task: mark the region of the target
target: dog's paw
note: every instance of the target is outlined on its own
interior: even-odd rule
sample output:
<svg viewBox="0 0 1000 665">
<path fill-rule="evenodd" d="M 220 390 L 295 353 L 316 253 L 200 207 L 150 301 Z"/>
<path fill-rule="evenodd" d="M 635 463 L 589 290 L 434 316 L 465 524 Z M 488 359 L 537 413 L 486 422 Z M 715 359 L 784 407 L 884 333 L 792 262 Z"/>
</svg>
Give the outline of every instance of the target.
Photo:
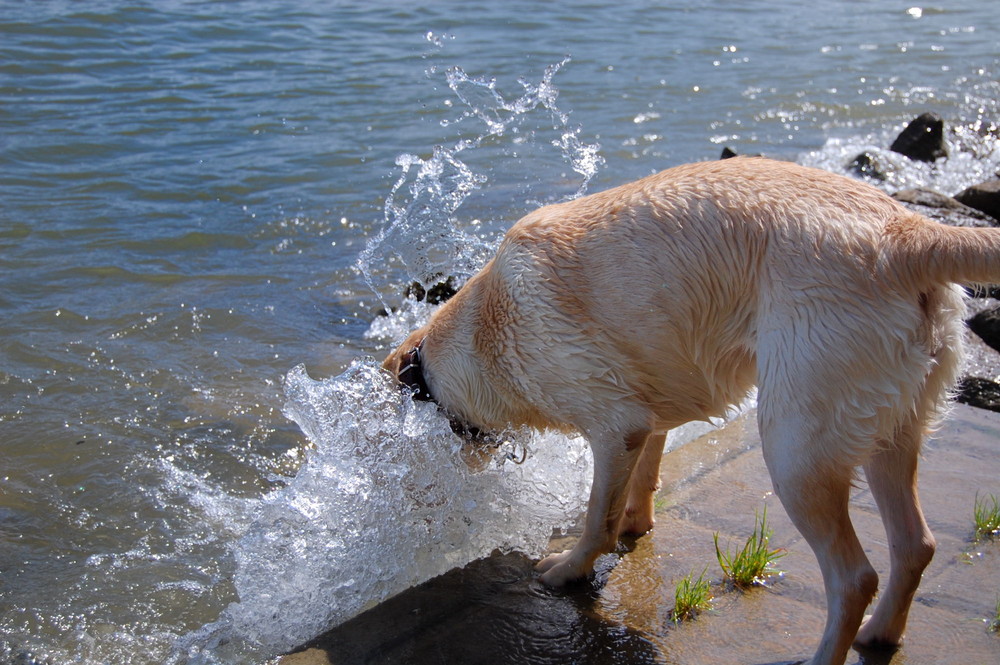
<svg viewBox="0 0 1000 665">
<path fill-rule="evenodd" d="M 535 570 L 541 573 L 544 573 L 556 566 L 566 561 L 572 553 L 572 550 L 565 550 L 564 552 L 549 555 L 540 560 L 535 566 Z"/>
<path fill-rule="evenodd" d="M 619 535 L 641 536 L 650 531 L 654 526 L 655 520 L 652 514 L 643 511 L 630 514 L 628 512 L 624 515 L 619 527 Z"/>
<path fill-rule="evenodd" d="M 573 556 L 573 550 L 567 550 L 561 553 L 549 555 L 536 564 L 535 569 L 541 573 L 540 580 L 545 584 L 552 587 L 561 587 L 570 582 L 586 577 L 590 570 Z"/>
<path fill-rule="evenodd" d="M 855 646 L 875 650 L 895 649 L 902 645 L 903 639 L 902 629 L 904 624 L 900 622 L 898 628 L 894 629 L 890 626 L 886 626 L 878 623 L 874 620 L 872 615 L 866 615 L 854 641 Z"/>
<path fill-rule="evenodd" d="M 641 491 L 633 490 L 628 499 L 625 511 L 619 524 L 618 535 L 624 535 L 639 536 L 645 534 L 653 528 L 655 521 L 655 505 L 654 501 L 655 493 L 651 491 Z"/>
</svg>

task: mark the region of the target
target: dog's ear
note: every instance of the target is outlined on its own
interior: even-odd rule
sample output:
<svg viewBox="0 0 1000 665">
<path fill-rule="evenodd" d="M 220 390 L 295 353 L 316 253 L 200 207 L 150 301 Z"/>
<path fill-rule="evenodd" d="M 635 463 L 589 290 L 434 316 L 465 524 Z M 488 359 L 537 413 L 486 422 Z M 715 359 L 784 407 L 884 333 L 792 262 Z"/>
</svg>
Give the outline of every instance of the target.
<svg viewBox="0 0 1000 665">
<path fill-rule="evenodd" d="M 397 348 L 387 355 L 382 364 L 382 369 L 391 374 L 394 378 L 398 378 L 398 374 L 403 354 L 401 348 Z"/>
</svg>

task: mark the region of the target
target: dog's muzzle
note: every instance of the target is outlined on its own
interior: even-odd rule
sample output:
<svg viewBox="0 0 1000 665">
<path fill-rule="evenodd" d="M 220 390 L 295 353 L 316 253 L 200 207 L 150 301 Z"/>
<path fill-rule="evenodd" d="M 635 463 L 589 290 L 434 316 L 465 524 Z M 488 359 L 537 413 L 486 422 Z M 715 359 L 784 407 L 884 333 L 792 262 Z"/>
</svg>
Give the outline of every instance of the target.
<svg viewBox="0 0 1000 665">
<path fill-rule="evenodd" d="M 435 401 L 430 391 L 423 373 L 422 360 L 422 350 L 424 339 L 419 344 L 407 353 L 403 359 L 402 366 L 397 375 L 398 380 L 409 389 L 414 399 L 422 401 Z"/>
</svg>

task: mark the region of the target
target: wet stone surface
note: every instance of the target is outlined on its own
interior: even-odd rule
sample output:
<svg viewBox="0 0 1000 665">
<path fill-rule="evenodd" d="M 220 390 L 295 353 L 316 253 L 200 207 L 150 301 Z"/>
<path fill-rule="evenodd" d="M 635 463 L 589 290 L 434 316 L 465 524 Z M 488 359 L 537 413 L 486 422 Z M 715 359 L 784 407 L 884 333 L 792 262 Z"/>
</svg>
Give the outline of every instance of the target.
<svg viewBox="0 0 1000 665">
<path fill-rule="evenodd" d="M 663 663 L 685 665 L 728 663 L 781 664 L 807 658 L 818 642 L 825 618 L 825 598 L 817 562 L 773 495 L 759 450 L 759 441 L 752 414 L 664 456 L 663 477 L 656 528 L 644 537 L 622 543 L 622 553 L 601 558 L 595 579 L 559 592 L 537 584 L 529 561 L 519 554 L 496 554 L 411 589 L 345 623 L 281 660 L 281 665 L 317 665 L 351 663 Z M 995 608 L 1000 588 L 1000 542 L 972 543 L 972 508 L 976 494 L 1000 494 L 1000 415 L 957 405 L 933 440 L 926 444 L 920 479 L 922 505 L 938 543 L 937 554 L 924 576 L 911 610 L 905 645 L 897 651 L 851 653 L 848 663 L 899 665 L 1000 663 L 1000 636 L 986 632 L 985 620 Z M 788 551 L 777 566 L 785 572 L 770 585 L 745 592 L 725 591 L 714 555 L 713 534 L 719 531 L 721 544 L 742 542 L 753 529 L 755 516 L 765 505 L 774 534 L 771 543 Z M 863 546 L 884 584 L 888 577 L 888 553 L 884 532 L 870 493 L 862 480 L 852 497 L 852 516 Z M 669 620 L 675 582 L 692 571 L 697 575 L 706 568 L 713 583 L 713 609 L 691 622 L 676 626 Z"/>
</svg>

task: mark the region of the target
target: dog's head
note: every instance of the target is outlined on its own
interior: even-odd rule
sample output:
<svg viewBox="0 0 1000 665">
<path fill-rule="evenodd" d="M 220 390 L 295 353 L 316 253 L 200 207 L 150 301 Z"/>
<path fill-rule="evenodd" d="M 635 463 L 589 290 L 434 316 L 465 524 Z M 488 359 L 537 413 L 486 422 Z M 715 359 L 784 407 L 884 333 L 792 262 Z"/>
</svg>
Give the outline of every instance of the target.
<svg viewBox="0 0 1000 665">
<path fill-rule="evenodd" d="M 415 331 L 384 360 L 383 366 L 415 400 L 434 402 L 447 414 L 454 432 L 466 438 L 479 439 L 484 429 L 473 408 L 473 400 L 469 400 L 466 388 L 477 381 L 475 369 L 467 366 L 473 359 L 467 358 L 463 361 L 454 357 L 461 354 L 437 342 L 425 327 Z"/>
<path fill-rule="evenodd" d="M 520 396 L 515 375 L 517 364 L 509 355 L 514 345 L 503 343 L 501 336 L 507 333 L 495 319 L 499 305 L 489 299 L 496 291 L 496 285 L 485 269 L 435 312 L 428 323 L 414 332 L 386 358 L 382 366 L 416 399 L 435 402 L 449 417 L 455 432 L 478 438 L 485 432 L 497 432 L 524 425 L 541 428 L 553 425 L 534 406 Z"/>
</svg>

